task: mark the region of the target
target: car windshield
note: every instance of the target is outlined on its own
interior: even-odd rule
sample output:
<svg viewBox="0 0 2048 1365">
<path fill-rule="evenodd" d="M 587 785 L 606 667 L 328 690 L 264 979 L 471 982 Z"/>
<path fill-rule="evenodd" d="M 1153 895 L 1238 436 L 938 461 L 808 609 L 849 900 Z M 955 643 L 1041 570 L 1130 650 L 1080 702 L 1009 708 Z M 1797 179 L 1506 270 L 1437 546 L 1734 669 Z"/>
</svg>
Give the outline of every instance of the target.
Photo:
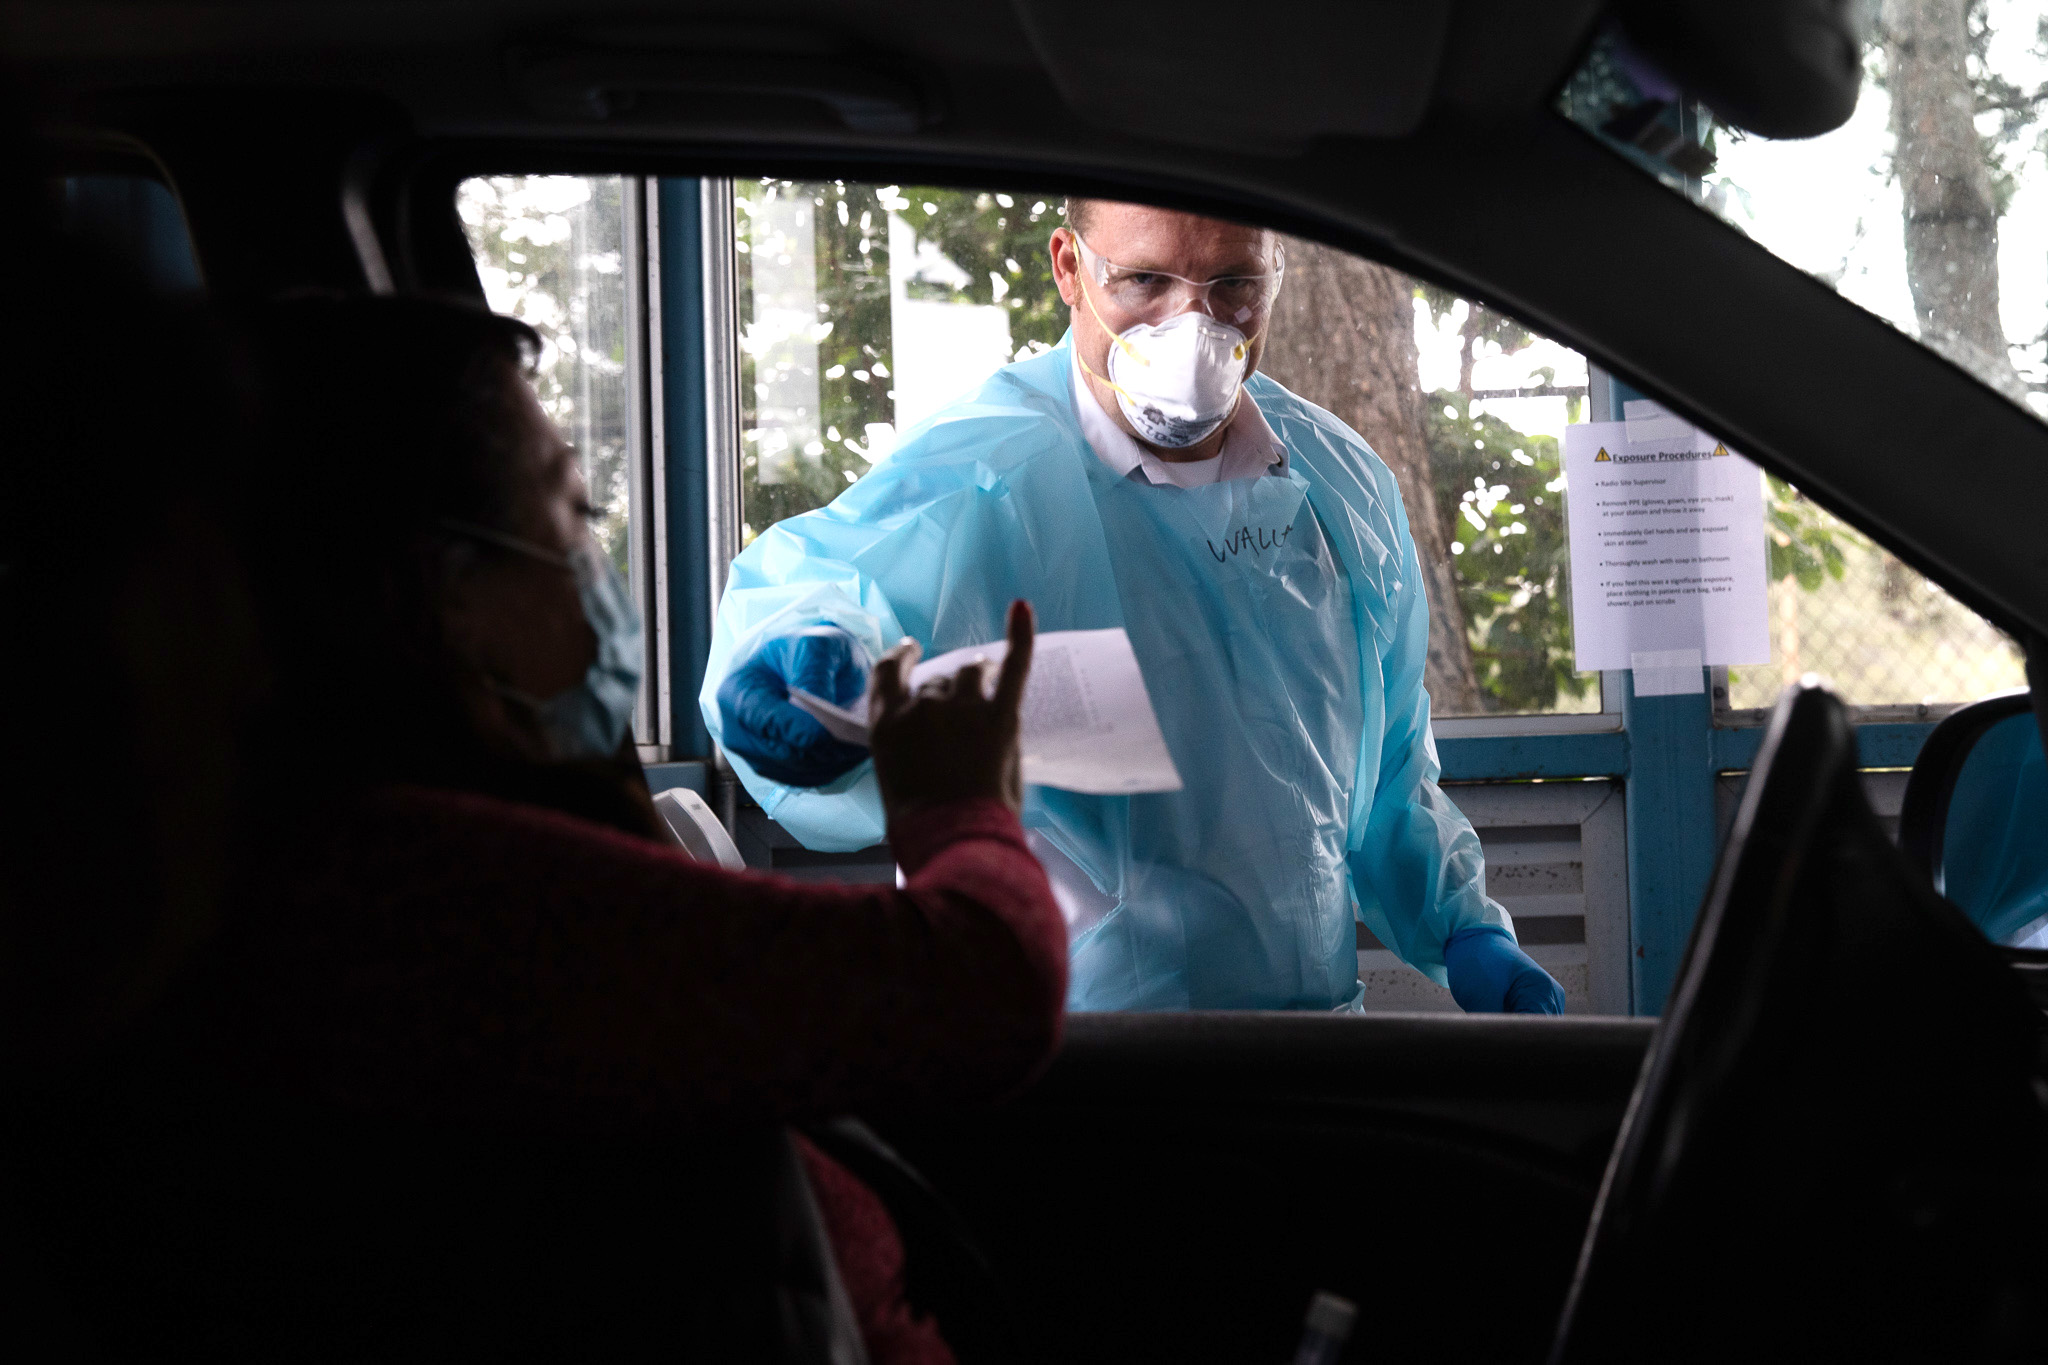
<svg viewBox="0 0 2048 1365">
<path fill-rule="evenodd" d="M 1773 142 L 1722 124 L 1612 34 L 1600 38 L 1559 99 L 1561 111 L 1635 163 L 1781 257 L 1961 366 L 1997 392 L 2048 418 L 2048 64 L 2048 23 L 2037 0 L 1867 0 L 1863 88 L 1854 114 L 1840 129 L 1813 139 Z"/>
</svg>

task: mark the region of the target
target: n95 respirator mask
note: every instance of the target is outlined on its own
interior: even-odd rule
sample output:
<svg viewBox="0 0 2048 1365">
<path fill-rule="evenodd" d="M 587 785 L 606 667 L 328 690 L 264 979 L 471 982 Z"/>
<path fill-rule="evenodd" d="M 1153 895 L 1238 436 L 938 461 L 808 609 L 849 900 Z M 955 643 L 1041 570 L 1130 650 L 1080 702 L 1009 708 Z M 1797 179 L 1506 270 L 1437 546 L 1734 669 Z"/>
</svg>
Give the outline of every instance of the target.
<svg viewBox="0 0 2048 1365">
<path fill-rule="evenodd" d="M 1162 448 L 1183 448 L 1197 444 L 1216 431 L 1231 416 L 1248 366 L 1249 339 L 1238 329 L 1199 312 L 1187 312 L 1157 324 L 1139 324 L 1113 337 L 1108 356 L 1109 379 L 1123 414 L 1143 440 Z"/>
</svg>

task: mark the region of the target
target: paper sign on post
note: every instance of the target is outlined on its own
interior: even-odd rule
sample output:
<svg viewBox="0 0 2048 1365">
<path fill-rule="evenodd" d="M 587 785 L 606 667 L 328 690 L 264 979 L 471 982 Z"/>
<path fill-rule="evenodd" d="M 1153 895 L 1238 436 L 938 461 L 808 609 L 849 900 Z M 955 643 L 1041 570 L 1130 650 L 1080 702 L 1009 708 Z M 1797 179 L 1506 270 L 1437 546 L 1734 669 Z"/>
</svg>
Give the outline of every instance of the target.
<svg viewBox="0 0 2048 1365">
<path fill-rule="evenodd" d="M 1625 421 L 1567 426 L 1564 439 L 1575 654 L 1579 670 L 1638 668 L 1637 689 L 1641 695 L 1700 690 L 1702 665 L 1767 663 L 1770 655 L 1761 471 L 1719 441 L 1653 403 L 1628 403 Z"/>
<path fill-rule="evenodd" d="M 1118 629 L 1052 632 L 1037 636 L 1021 714 L 1022 777 L 1026 783 L 1094 794 L 1117 795 L 1181 790 L 1182 784 L 1166 746 L 1126 632 Z M 869 727 L 865 700 L 846 708 L 793 688 L 790 701 L 816 718 L 836 739 L 866 745 Z M 918 664 L 909 677 L 913 689 L 932 678 L 951 675 L 978 658 L 998 665 L 1008 652 L 1006 641 L 954 650 Z"/>
</svg>

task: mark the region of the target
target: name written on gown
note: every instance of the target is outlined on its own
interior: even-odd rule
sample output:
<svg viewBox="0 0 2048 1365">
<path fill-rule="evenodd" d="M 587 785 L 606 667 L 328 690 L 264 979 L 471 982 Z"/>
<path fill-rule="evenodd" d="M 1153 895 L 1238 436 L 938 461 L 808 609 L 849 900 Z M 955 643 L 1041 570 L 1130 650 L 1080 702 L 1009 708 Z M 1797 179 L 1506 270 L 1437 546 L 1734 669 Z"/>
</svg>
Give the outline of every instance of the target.
<svg viewBox="0 0 2048 1365">
<path fill-rule="evenodd" d="M 1221 546 L 1205 538 L 1205 544 L 1218 563 L 1248 552 L 1257 555 L 1267 550 L 1280 548 L 1294 529 L 1290 524 L 1284 527 L 1244 527 L 1226 537 Z"/>
</svg>

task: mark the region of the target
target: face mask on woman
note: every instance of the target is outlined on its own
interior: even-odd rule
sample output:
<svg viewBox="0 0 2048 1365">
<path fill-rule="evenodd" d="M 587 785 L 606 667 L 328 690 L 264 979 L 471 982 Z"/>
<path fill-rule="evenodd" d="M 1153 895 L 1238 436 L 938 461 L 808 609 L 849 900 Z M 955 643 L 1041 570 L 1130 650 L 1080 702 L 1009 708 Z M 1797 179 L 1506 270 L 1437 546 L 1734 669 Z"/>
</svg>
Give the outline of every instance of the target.
<svg viewBox="0 0 2048 1365">
<path fill-rule="evenodd" d="M 626 582 L 594 543 L 587 542 L 565 556 L 517 536 L 473 523 L 445 518 L 443 529 L 570 571 L 574 578 L 583 613 L 596 638 L 596 654 L 580 682 L 553 697 L 537 698 L 492 679 L 491 685 L 499 694 L 532 712 L 554 758 L 567 760 L 609 757 L 617 751 L 631 722 L 644 664 L 642 623 Z"/>
</svg>

